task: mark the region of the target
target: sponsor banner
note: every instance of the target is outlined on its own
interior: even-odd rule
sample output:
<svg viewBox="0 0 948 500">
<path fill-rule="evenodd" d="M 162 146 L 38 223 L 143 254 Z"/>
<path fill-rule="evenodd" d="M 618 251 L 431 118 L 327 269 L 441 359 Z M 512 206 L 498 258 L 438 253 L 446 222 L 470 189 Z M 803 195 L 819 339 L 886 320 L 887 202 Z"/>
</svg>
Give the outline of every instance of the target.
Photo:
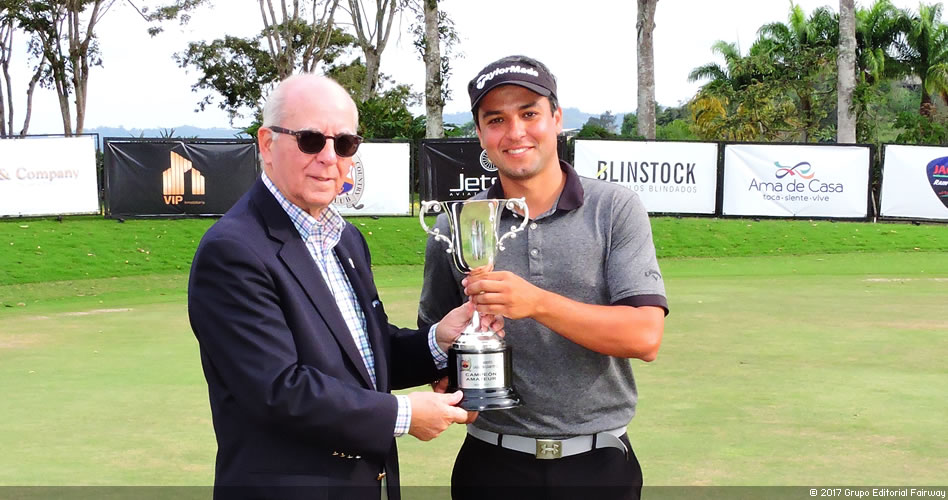
<svg viewBox="0 0 948 500">
<path fill-rule="evenodd" d="M 430 139 L 422 140 L 420 150 L 420 159 L 421 199 L 442 201 L 463 200 L 491 187 L 497 178 L 497 170 L 476 138 L 468 139 Z M 566 159 L 566 139 L 558 136 L 557 148 L 560 159 Z"/>
<path fill-rule="evenodd" d="M 340 193 L 333 204 L 343 215 L 357 216 L 366 215 L 408 215 L 410 211 L 410 144 L 406 142 L 394 142 L 390 143 L 363 143 L 354 157 L 354 163 Z"/>
<path fill-rule="evenodd" d="M 73 137 L 45 137 L 0 140 L 0 216 L 34 216 L 68 214 L 86 214 L 99 213 L 99 199 L 94 136 Z"/>
<path fill-rule="evenodd" d="M 948 148 L 941 147 L 886 145 L 884 151 L 884 160 L 881 193 L 881 205 L 880 214 L 884 217 L 900 217 L 948 220 Z"/>
<path fill-rule="evenodd" d="M 598 179 L 625 186 L 638 194 L 647 210 L 653 213 L 678 213 L 715 214 L 717 158 L 717 143 L 576 140 L 574 153 L 576 170 L 579 175 Z"/>
<path fill-rule="evenodd" d="M 866 218 L 868 209 L 868 191 L 870 160 L 870 148 L 865 146 L 768 145 L 746 144 L 726 144 L 724 155 L 723 215 L 747 216 Z"/>
<path fill-rule="evenodd" d="M 246 192 L 258 176 L 258 162 L 255 142 L 251 140 L 192 140 L 118 139 L 106 138 L 105 143 L 106 198 L 107 214 L 114 216 L 126 215 L 130 216 L 147 215 L 169 216 L 176 215 L 222 215 Z"/>
</svg>

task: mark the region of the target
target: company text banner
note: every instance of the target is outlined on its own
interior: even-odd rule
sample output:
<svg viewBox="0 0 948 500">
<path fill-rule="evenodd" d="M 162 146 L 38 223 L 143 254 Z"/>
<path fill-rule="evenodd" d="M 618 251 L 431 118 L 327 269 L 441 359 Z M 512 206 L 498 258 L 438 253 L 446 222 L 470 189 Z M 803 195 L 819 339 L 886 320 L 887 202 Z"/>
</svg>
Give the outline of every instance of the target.
<svg viewBox="0 0 948 500">
<path fill-rule="evenodd" d="M 426 139 L 421 142 L 420 153 L 420 162 L 421 196 L 423 200 L 447 201 L 452 200 L 464 200 L 492 186 L 497 177 L 496 167 L 491 161 L 477 139 Z M 566 142 L 564 137 L 558 137 L 557 150 L 560 159 L 566 159 Z"/>
<path fill-rule="evenodd" d="M 99 203 L 95 153 L 95 140 L 93 136 L 74 137 L 49 137 L 0 140 L 0 216 L 28 216 L 99 213 Z"/>
<path fill-rule="evenodd" d="M 406 215 L 410 213 L 410 143 L 393 142 L 391 143 L 363 143 L 354 158 L 354 163 L 340 193 L 333 204 L 343 215 Z"/>
<path fill-rule="evenodd" d="M 258 176 L 258 164 L 256 148 L 254 141 L 174 140 L 158 140 L 110 139 L 105 140 L 106 160 L 106 197 L 108 214 L 114 216 L 125 215 L 129 216 L 222 215 L 244 194 Z"/>
<path fill-rule="evenodd" d="M 888 145 L 884 146 L 884 160 L 881 193 L 881 203 L 880 214 L 884 217 L 898 217 L 948 220 L 948 148 L 942 147 Z"/>
<path fill-rule="evenodd" d="M 576 140 L 574 154 L 576 171 L 580 175 L 622 185 L 636 192 L 649 212 L 656 213 L 677 213 L 710 214 L 715 213 L 717 157 L 717 143 Z"/>
<path fill-rule="evenodd" d="M 747 216 L 863 218 L 867 217 L 870 150 L 868 146 L 835 146 L 726 144 L 724 155 L 723 215 Z"/>
</svg>

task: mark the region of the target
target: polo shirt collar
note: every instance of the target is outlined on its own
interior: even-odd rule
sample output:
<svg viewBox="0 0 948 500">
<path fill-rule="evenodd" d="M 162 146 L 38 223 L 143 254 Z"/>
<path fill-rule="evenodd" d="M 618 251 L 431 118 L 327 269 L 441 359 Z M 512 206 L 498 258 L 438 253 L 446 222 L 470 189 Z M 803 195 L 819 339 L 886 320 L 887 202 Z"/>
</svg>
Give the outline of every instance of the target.
<svg viewBox="0 0 948 500">
<path fill-rule="evenodd" d="M 577 209 L 583 205 L 584 191 L 578 175 L 570 164 L 561 160 L 559 162 L 561 170 L 565 173 L 566 179 L 563 190 L 560 194 L 556 204 L 556 210 L 570 211 Z M 499 177 L 497 181 L 488 189 L 487 198 L 498 199 L 504 199 L 505 195 Z"/>
</svg>

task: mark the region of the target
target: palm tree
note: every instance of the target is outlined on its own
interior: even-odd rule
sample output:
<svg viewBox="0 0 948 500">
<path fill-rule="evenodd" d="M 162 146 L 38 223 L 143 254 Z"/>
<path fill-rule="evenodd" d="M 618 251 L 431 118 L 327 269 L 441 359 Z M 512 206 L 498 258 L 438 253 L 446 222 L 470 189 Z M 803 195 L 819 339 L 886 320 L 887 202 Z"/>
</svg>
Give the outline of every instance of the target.
<svg viewBox="0 0 948 500">
<path fill-rule="evenodd" d="M 655 101 L 654 59 L 653 50 L 655 21 L 654 20 L 658 0 L 638 0 L 637 5 L 638 10 L 636 27 L 637 33 L 637 76 L 638 80 L 637 105 L 638 133 L 647 139 L 655 139 L 656 130 Z"/>
<path fill-rule="evenodd" d="M 920 4 L 918 15 L 910 17 L 908 32 L 898 45 L 898 50 L 910 72 L 921 80 L 921 93 L 920 114 L 931 117 L 934 112 L 932 95 L 939 95 L 948 105 L 948 26 L 941 23 L 942 4 L 926 5 Z"/>
<path fill-rule="evenodd" d="M 905 74 L 906 68 L 893 54 L 897 42 L 902 34 L 908 31 L 908 15 L 895 7 L 890 0 L 877 0 L 869 9 L 857 8 L 855 13 L 856 25 L 856 59 L 858 80 L 862 83 L 873 84 L 884 79 L 899 78 Z"/>
<path fill-rule="evenodd" d="M 839 40 L 837 64 L 837 143 L 856 143 L 856 118 L 853 112 L 853 95 L 856 84 L 855 58 L 856 60 L 855 15 L 854 0 L 840 0 L 839 27 Z"/>
<path fill-rule="evenodd" d="M 836 47 L 838 43 L 838 19 L 835 13 L 827 7 L 818 8 L 807 18 L 802 8 L 791 3 L 791 9 L 787 24 L 777 22 L 762 26 L 759 30 L 760 39 L 755 44 L 772 57 L 774 66 L 779 72 L 777 78 L 786 83 L 797 97 L 802 121 L 801 140 L 805 142 L 812 138 L 812 134 L 820 129 L 820 120 L 828 114 L 829 105 L 822 104 L 835 88 L 832 81 L 835 77 Z"/>
<path fill-rule="evenodd" d="M 776 139 L 797 125 L 792 120 L 793 106 L 779 86 L 775 85 L 774 70 L 769 57 L 755 44 L 747 56 L 742 56 L 736 44 L 717 40 L 712 46 L 712 52 L 724 57 L 724 65 L 712 62 L 694 69 L 689 75 L 689 81 L 709 80 L 699 91 L 689 105 L 695 124 L 696 134 L 703 139 L 749 141 Z"/>
</svg>

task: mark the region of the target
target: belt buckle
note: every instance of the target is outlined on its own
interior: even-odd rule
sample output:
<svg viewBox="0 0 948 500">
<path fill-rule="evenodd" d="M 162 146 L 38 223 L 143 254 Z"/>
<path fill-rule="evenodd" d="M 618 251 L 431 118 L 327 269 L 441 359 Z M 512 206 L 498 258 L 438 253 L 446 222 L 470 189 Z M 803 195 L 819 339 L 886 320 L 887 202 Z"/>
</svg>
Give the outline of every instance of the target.
<svg viewBox="0 0 948 500">
<path fill-rule="evenodd" d="M 536 452 L 535 457 L 538 459 L 557 459 L 562 457 L 562 444 L 561 440 L 543 439 L 536 439 Z"/>
</svg>

